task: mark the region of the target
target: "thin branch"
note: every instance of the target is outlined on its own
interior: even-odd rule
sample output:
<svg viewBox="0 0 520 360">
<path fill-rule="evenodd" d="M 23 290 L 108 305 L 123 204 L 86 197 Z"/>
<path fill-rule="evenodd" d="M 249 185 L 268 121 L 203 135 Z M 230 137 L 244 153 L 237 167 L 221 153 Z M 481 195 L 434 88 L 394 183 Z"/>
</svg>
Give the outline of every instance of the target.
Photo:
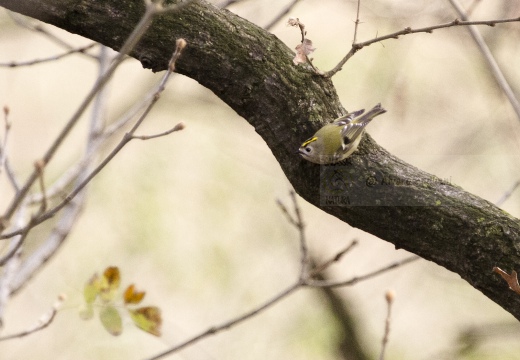
<svg viewBox="0 0 520 360">
<path fill-rule="evenodd" d="M 43 315 L 35 326 L 22 332 L 0 337 L 0 341 L 10 340 L 16 338 L 21 338 L 34 333 L 42 330 L 49 326 L 53 321 L 59 309 L 65 300 L 67 298 L 63 294 L 58 297 L 58 299 L 53 305 L 49 313 Z"/>
<path fill-rule="evenodd" d="M 271 307 L 290 295 L 300 288 L 307 285 L 299 280 L 264 303 L 250 311 L 243 314 L 235 318 L 216 326 L 211 327 L 197 335 L 194 336 L 183 342 L 161 353 L 149 358 L 148 360 L 154 360 L 159 359 L 176 352 L 207 337 L 228 329 L 246 320 Z M 391 267 L 387 267 L 379 271 L 355 278 L 355 281 L 345 282 L 345 286 L 353 285 L 360 281 L 366 280 L 381 274 L 385 272 L 407 263 L 403 261 L 398 265 Z"/>
<path fill-rule="evenodd" d="M 497 206 L 501 206 L 505 201 L 511 197 L 514 192 L 520 185 L 520 180 L 517 180 L 513 186 L 503 194 L 501 198 L 494 204 Z"/>
<path fill-rule="evenodd" d="M 340 251 L 333 257 L 326 261 L 322 264 L 318 266 L 317 266 L 310 272 L 309 277 L 313 277 L 329 268 L 331 265 L 335 263 L 340 261 L 342 257 L 352 250 L 353 248 L 359 244 L 358 240 L 354 240 L 349 244 L 344 248 L 344 249 Z"/>
<path fill-rule="evenodd" d="M 387 314 L 385 322 L 385 328 L 383 337 L 382 342 L 381 351 L 380 355 L 379 360 L 384 360 L 385 356 L 386 347 L 388 342 L 390 330 L 391 320 L 391 312 L 393 301 L 395 296 L 393 292 L 391 291 L 387 291 L 385 295 L 385 299 L 387 303 Z"/>
<path fill-rule="evenodd" d="M 372 278 L 404 265 L 420 259 L 420 256 L 412 256 L 402 260 L 392 263 L 377 270 L 368 273 L 364 275 L 354 277 L 348 280 L 334 282 L 332 281 L 326 281 L 308 280 L 304 285 L 311 287 L 327 287 L 331 288 L 338 287 L 350 286 L 362 281 Z"/>
<path fill-rule="evenodd" d="M 305 226 L 295 192 L 291 190 L 290 194 L 293 204 L 295 214 L 296 218 L 296 223 L 295 225 L 299 233 L 300 253 L 300 280 L 307 278 L 308 274 L 308 267 L 309 263 L 308 250 L 305 232 Z"/>
<path fill-rule="evenodd" d="M 152 135 L 146 135 L 138 136 L 134 135 L 131 137 L 132 139 L 147 140 L 153 139 L 169 135 L 170 134 L 177 131 L 183 130 L 185 127 L 184 123 L 181 122 L 177 124 L 172 128 L 171 129 L 161 133 Z"/>
<path fill-rule="evenodd" d="M 308 39 L 306 36 L 307 33 L 305 29 L 305 25 L 297 18 L 289 18 L 287 24 L 287 25 L 292 26 L 296 26 L 300 29 L 301 37 L 301 43 L 296 46 L 296 55 L 293 59 L 293 63 L 296 65 L 306 63 L 311 66 L 314 72 L 321 75 L 324 74 L 319 69 L 315 67 L 308 55 L 310 55 L 315 49 L 312 45 L 312 40 Z"/>
<path fill-rule="evenodd" d="M 520 121 L 520 103 L 504 75 L 481 34 L 475 25 L 468 25 L 468 30 L 483 56 L 490 69 L 491 72 L 497 84 L 508 99 L 516 114 L 518 120 Z M 452 6 L 463 21 L 467 21 L 469 17 L 458 0 L 449 0 Z"/>
<path fill-rule="evenodd" d="M 124 135 L 120 142 L 106 157 L 77 187 L 59 204 L 52 209 L 41 218 L 46 218 L 51 217 L 77 195 L 81 190 L 85 186 L 115 157 L 124 146 L 134 138 L 134 133 L 140 126 L 160 97 L 160 95 L 164 90 L 167 82 L 175 69 L 175 63 L 180 56 L 186 44 L 185 39 L 178 39 L 176 49 L 172 57 L 167 71 L 159 85 L 151 102 L 129 132 Z M 175 131 L 178 131 L 185 127 L 179 124 L 174 127 Z"/>
<path fill-rule="evenodd" d="M 11 122 L 9 121 L 9 117 L 10 109 L 6 104 L 3 108 L 4 120 L 4 136 L 3 141 L 0 141 L 0 174 L 2 173 L 2 169 L 5 169 L 8 178 L 11 185 L 17 194 L 18 190 L 19 192 L 20 187 L 17 180 L 13 170 L 12 169 L 9 162 L 7 152 L 7 145 L 10 131 L 11 127 Z M 2 224 L 0 224 L 0 229 L 2 228 Z M 0 222 L 2 221 L 0 218 Z"/>
<path fill-rule="evenodd" d="M 68 205 L 60 215 L 49 234 L 43 242 L 29 254 L 25 256 L 14 276 L 9 284 L 9 290 L 11 296 L 22 288 L 32 277 L 57 251 L 64 242 L 70 233 L 80 214 L 86 199 L 86 194 L 84 190 Z M 104 115 L 108 88 L 104 87 L 96 96 L 94 100 L 90 121 L 89 131 L 87 137 L 85 152 L 79 164 L 80 166 L 69 170 L 75 174 L 69 175 L 70 179 L 66 179 L 66 174 L 53 184 L 53 191 L 59 193 L 61 186 L 65 187 L 74 180 L 79 181 L 91 170 L 93 164 L 96 160 L 101 147 L 101 142 L 97 141 L 104 125 Z M 101 77 L 106 71 L 112 59 L 109 57 L 105 47 L 101 47 L 98 58 L 99 60 L 98 77 Z M 49 198 L 49 191 L 26 198 L 24 205 L 30 204 L 33 199 L 34 200 Z"/>
<path fill-rule="evenodd" d="M 46 58 L 29 60 L 29 61 L 16 62 L 14 61 L 10 62 L 0 63 L 0 67 L 14 67 L 29 66 L 43 63 L 48 62 L 55 61 L 73 54 L 79 53 L 83 53 L 95 46 L 99 44 L 93 43 L 86 46 L 81 47 L 69 50 L 64 53 L 57 55 L 51 56 Z"/>
<path fill-rule="evenodd" d="M 15 24 L 28 30 L 33 31 L 44 36 L 51 41 L 60 46 L 68 50 L 74 49 L 74 46 L 73 46 L 55 35 L 49 31 L 38 21 L 35 25 L 31 24 L 27 17 L 21 15 L 12 11 L 8 11 L 8 14 Z M 85 52 L 81 53 L 81 54 L 87 57 L 95 59 L 95 56 Z"/>
<path fill-rule="evenodd" d="M 273 306 L 299 289 L 308 286 L 314 286 L 320 282 L 311 280 L 309 275 L 306 270 L 307 264 L 307 249 L 305 243 L 305 228 L 301 212 L 297 201 L 295 192 L 291 190 L 290 195 L 292 199 L 295 213 L 295 219 L 291 216 L 284 205 L 278 200 L 278 204 L 291 225 L 296 226 L 300 232 L 301 269 L 297 279 L 294 283 L 271 298 L 253 309 L 219 325 L 213 326 L 202 332 L 148 359 L 149 360 L 157 360 L 181 350 L 207 337 L 228 329 L 245 321 Z M 382 274 L 419 258 L 420 257 L 414 256 L 378 270 L 356 278 L 341 283 L 330 283 L 333 285 L 326 287 L 345 286 L 350 286 L 362 281 Z M 353 241 L 347 248 L 336 255 L 326 263 L 332 264 L 336 258 L 338 259 L 352 248 L 357 241 Z M 322 285 L 316 286 L 325 286 L 326 282 L 322 282 Z"/>
<path fill-rule="evenodd" d="M 0 140 L 0 174 L 2 173 L 2 169 L 5 168 L 5 165 L 7 157 L 7 145 L 11 124 L 8 118 L 9 114 L 10 111 L 8 106 L 7 105 L 3 107 L 4 131 L 4 135 L 3 140 Z"/>
<path fill-rule="evenodd" d="M 45 153 L 41 160 L 45 164 L 49 163 L 58 149 L 80 118 L 83 113 L 99 91 L 101 90 L 110 79 L 116 69 L 126 56 L 135 46 L 144 34 L 156 14 L 167 11 L 171 11 L 179 9 L 187 5 L 191 1 L 187 1 L 178 5 L 171 5 L 163 8 L 162 3 L 150 3 L 146 8 L 145 13 L 120 50 L 120 51 L 104 75 L 96 82 L 91 90 L 74 114 L 61 131 L 57 138 Z M 4 231 L 3 224 L 7 223 L 23 200 L 38 177 L 38 172 L 34 170 L 9 205 L 4 215 L 0 217 L 0 233 Z"/>
<path fill-rule="evenodd" d="M 38 161 L 35 164 L 38 174 L 39 183 L 41 194 L 42 194 L 41 199 L 39 213 L 40 214 L 46 211 L 47 207 L 47 198 L 45 186 L 44 175 L 44 170 L 45 164 Z"/>
<path fill-rule="evenodd" d="M 246 320 L 271 307 L 294 292 L 300 287 L 300 283 L 295 283 L 261 305 L 252 310 L 241 315 L 233 319 L 216 326 L 211 327 L 197 335 L 171 348 L 148 359 L 149 360 L 154 360 L 159 359 L 178 351 L 207 337 L 228 329 Z"/>
<path fill-rule="evenodd" d="M 359 18 L 360 10 L 360 4 L 361 0 L 358 0 L 357 3 L 357 8 L 355 24 L 354 31 L 353 42 L 351 43 L 355 44 L 357 41 L 357 35 L 358 27 L 360 22 Z"/>
<path fill-rule="evenodd" d="M 12 240 L 15 244 L 8 252 L 7 254 L 0 258 L 0 267 L 4 266 L 10 259 L 14 257 L 21 248 L 21 247 L 26 239 L 28 234 L 30 230 L 34 225 L 33 223 L 35 218 L 31 216 L 31 220 L 30 220 L 28 225 L 24 228 L 23 227 L 22 233 Z"/>
<path fill-rule="evenodd" d="M 238 3 L 246 1 L 247 0 L 224 0 L 223 2 L 217 5 L 217 7 L 222 9 L 227 8 L 227 7 L 235 4 Z"/>
<path fill-rule="evenodd" d="M 294 226 L 297 227 L 297 222 L 289 212 L 287 208 L 280 199 L 277 199 L 276 202 L 282 212 L 285 216 L 289 223 Z"/>
<path fill-rule="evenodd" d="M 0 279 L 0 329 L 2 326 L 3 315 L 5 311 L 7 303 L 11 294 L 11 285 L 12 281 L 18 272 L 20 265 L 21 247 L 18 247 L 18 243 L 21 239 L 21 235 L 9 240 L 9 248 L 11 249 L 16 247 L 17 249 L 9 258 L 5 265 L 2 269 Z M 25 223 L 25 213 L 26 207 L 22 206 L 17 212 L 14 222 L 14 226 L 17 228 L 21 228 Z"/>
<path fill-rule="evenodd" d="M 126 144 L 134 138 L 134 133 L 146 117 L 160 97 L 160 93 L 164 91 L 166 83 L 172 75 L 175 68 L 175 63 L 187 43 L 183 39 L 179 39 L 176 49 L 170 61 L 170 65 L 168 70 L 157 87 L 149 98 L 149 102 L 145 110 L 130 131 L 124 135 L 119 144 L 106 156 L 104 160 L 78 183 L 71 193 L 62 199 L 62 201 L 37 218 L 30 225 L 33 227 L 47 220 L 52 217 L 69 203 L 117 154 Z M 22 233 L 29 225 L 24 228 L 0 235 L 0 239 L 7 239 Z M 184 129 L 184 124 L 177 124 L 174 128 L 169 130 L 168 132 L 178 131 Z M 100 136 L 103 142 L 108 140 L 106 133 L 102 132 Z M 88 157 L 79 162 L 82 167 L 85 161 L 89 161 Z M 114 129 L 110 129 L 111 133 L 117 131 Z M 129 117 L 124 120 L 127 121 L 132 118 Z"/>
<path fill-rule="evenodd" d="M 263 28 L 268 31 L 270 30 L 280 21 L 296 6 L 296 4 L 300 2 L 300 0 L 294 0 L 290 3 L 284 8 L 266 25 Z"/>
<path fill-rule="evenodd" d="M 71 193 L 64 198 L 61 202 L 48 211 L 37 218 L 32 225 L 33 227 L 52 217 L 70 202 L 106 165 L 120 152 L 127 143 L 134 139 L 134 133 L 140 126 L 160 97 L 160 95 L 165 88 L 165 86 L 171 75 L 175 69 L 175 63 L 186 45 L 185 39 L 178 39 L 176 49 L 170 61 L 170 64 L 168 70 L 160 83 L 151 102 L 129 132 L 125 134 L 118 144 L 116 146 L 94 170 L 79 183 Z M 18 233 L 13 231 L 12 233 L 1 235 L 0 239 L 9 237 Z M 185 127 L 179 124 L 174 129 L 178 131 Z"/>
<path fill-rule="evenodd" d="M 21 187 L 15 174 L 13 169 L 12 168 L 10 163 L 9 158 L 6 157 L 4 165 L 9 181 L 11 184 L 16 193 L 19 192 Z M 1 224 L 0 226 L 0 230 L 2 228 Z M 0 221 L 2 220 L 0 216 Z"/>
<path fill-rule="evenodd" d="M 331 70 L 323 73 L 323 77 L 331 77 L 341 70 L 343 65 L 358 51 L 363 48 L 375 43 L 390 39 L 397 39 L 402 35 L 406 35 L 416 33 L 431 33 L 435 30 L 445 28 L 460 26 L 481 25 L 485 25 L 493 27 L 497 24 L 513 22 L 520 22 L 520 17 L 513 18 L 498 20 L 476 21 L 465 21 L 457 19 L 450 22 L 432 26 L 414 29 L 410 27 L 404 29 L 387 35 L 377 37 L 373 39 L 363 42 L 353 44 L 350 50 L 340 62 Z"/>
<path fill-rule="evenodd" d="M 101 138 L 105 141 L 112 136 L 126 125 L 133 119 L 135 118 L 137 114 L 143 111 L 148 106 L 155 96 L 155 88 L 144 96 L 142 98 L 139 102 L 135 104 L 122 115 L 119 119 L 108 125 L 101 135 Z"/>
<path fill-rule="evenodd" d="M 77 220 L 83 208 L 86 198 L 85 192 L 82 192 L 71 201 L 63 210 L 48 236 L 42 244 L 28 256 L 24 257 L 23 261 L 13 277 L 9 287 L 11 297 L 18 292 L 47 262 L 56 252 L 66 239 Z M 29 229 L 36 225 L 29 224 L 26 228 Z"/>
<path fill-rule="evenodd" d="M 46 190 L 46 196 L 48 200 L 50 200 L 60 196 L 64 196 L 64 192 L 66 187 L 70 186 L 79 175 L 85 167 L 89 161 L 89 159 L 82 158 L 79 162 L 74 165 L 70 167 L 50 186 Z M 33 205 L 41 202 L 44 194 L 40 193 L 33 193 L 27 196 L 25 203 L 28 205 Z"/>
</svg>

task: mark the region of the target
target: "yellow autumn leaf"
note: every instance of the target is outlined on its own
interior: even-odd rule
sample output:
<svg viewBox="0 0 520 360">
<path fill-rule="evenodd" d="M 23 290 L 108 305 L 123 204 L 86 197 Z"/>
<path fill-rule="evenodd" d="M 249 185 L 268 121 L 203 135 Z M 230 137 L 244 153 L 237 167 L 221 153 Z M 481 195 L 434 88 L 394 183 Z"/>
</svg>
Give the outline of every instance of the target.
<svg viewBox="0 0 520 360">
<path fill-rule="evenodd" d="M 130 315 L 132 319 L 136 326 L 145 331 L 153 335 L 158 336 L 162 335 L 160 330 L 162 323 L 161 313 L 159 308 L 154 306 L 149 307 L 142 307 L 137 309 L 129 310 Z"/>
<path fill-rule="evenodd" d="M 122 333 L 122 321 L 121 317 L 118 312 L 114 307 L 109 305 L 109 306 L 104 307 L 100 313 L 100 319 L 102 324 L 107 331 L 112 335 L 117 336 Z"/>
<path fill-rule="evenodd" d="M 145 295 L 145 292 L 140 292 L 135 290 L 135 288 L 134 284 L 130 284 L 125 291 L 124 296 L 124 300 L 125 304 L 137 304 L 141 302 Z"/>
<path fill-rule="evenodd" d="M 103 274 L 101 289 L 100 296 L 103 301 L 108 302 L 114 300 L 121 281 L 119 269 L 116 267 L 107 267 Z"/>
</svg>

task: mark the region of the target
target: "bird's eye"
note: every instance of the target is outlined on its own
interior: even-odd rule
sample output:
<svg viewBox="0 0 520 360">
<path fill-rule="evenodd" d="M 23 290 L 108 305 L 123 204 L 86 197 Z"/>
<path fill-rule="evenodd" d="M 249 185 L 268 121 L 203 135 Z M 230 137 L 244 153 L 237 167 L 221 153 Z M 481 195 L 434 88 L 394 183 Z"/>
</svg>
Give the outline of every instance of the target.
<svg viewBox="0 0 520 360">
<path fill-rule="evenodd" d="M 304 150 L 308 153 L 310 153 L 312 150 L 312 148 L 308 146 L 308 148 L 307 146 Z"/>
</svg>

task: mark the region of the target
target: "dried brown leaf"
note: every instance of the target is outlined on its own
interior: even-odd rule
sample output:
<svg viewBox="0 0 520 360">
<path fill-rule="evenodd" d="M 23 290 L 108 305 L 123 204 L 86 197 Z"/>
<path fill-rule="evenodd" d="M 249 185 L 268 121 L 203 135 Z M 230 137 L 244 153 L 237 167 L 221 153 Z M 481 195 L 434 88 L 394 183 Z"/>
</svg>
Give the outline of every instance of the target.
<svg viewBox="0 0 520 360">
<path fill-rule="evenodd" d="M 518 281 L 517 273 L 514 270 L 509 274 L 501 269 L 497 267 L 493 267 L 493 271 L 498 274 L 506 281 L 509 286 L 510 289 L 516 293 L 520 295 L 520 285 Z"/>
<path fill-rule="evenodd" d="M 296 51 L 296 55 L 293 60 L 293 63 L 296 65 L 304 63 L 308 62 L 307 61 L 307 56 L 316 50 L 312 45 L 312 41 L 309 39 L 304 39 L 303 43 L 299 44 L 295 49 Z"/>
</svg>

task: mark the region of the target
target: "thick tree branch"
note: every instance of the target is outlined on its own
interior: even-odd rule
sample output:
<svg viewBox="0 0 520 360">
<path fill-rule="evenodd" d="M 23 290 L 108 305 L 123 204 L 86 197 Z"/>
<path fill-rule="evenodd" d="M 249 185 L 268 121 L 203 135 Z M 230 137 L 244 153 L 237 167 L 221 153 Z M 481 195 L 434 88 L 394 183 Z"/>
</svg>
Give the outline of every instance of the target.
<svg viewBox="0 0 520 360">
<path fill-rule="evenodd" d="M 145 67 L 158 71 L 165 70 L 177 38 L 185 38 L 189 45 L 177 65 L 177 71 L 194 79 L 211 90 L 251 124 L 267 143 L 297 192 L 308 201 L 342 220 L 455 272 L 520 320 L 520 297 L 507 289 L 500 277 L 491 271 L 495 265 L 507 271 L 517 269 L 520 262 L 520 222 L 488 202 L 401 161 L 380 147 L 367 135 L 358 152 L 344 165 L 321 167 L 300 159 L 296 153 L 300 142 L 322 125 L 322 119 L 330 120 L 344 112 L 331 82 L 307 69 L 292 65 L 293 52 L 273 35 L 226 10 L 220 10 L 202 1 L 196 1 L 178 13 L 162 15 L 155 19 L 151 27 L 132 53 Z M 25 14 L 102 43 L 118 50 L 145 11 L 141 0 L 74 1 L 66 0 L 0 0 L 0 6 Z M 331 174 L 337 174 L 345 180 L 340 204 L 331 205 L 330 201 L 339 198 L 323 196 L 327 190 L 324 185 Z"/>
</svg>

